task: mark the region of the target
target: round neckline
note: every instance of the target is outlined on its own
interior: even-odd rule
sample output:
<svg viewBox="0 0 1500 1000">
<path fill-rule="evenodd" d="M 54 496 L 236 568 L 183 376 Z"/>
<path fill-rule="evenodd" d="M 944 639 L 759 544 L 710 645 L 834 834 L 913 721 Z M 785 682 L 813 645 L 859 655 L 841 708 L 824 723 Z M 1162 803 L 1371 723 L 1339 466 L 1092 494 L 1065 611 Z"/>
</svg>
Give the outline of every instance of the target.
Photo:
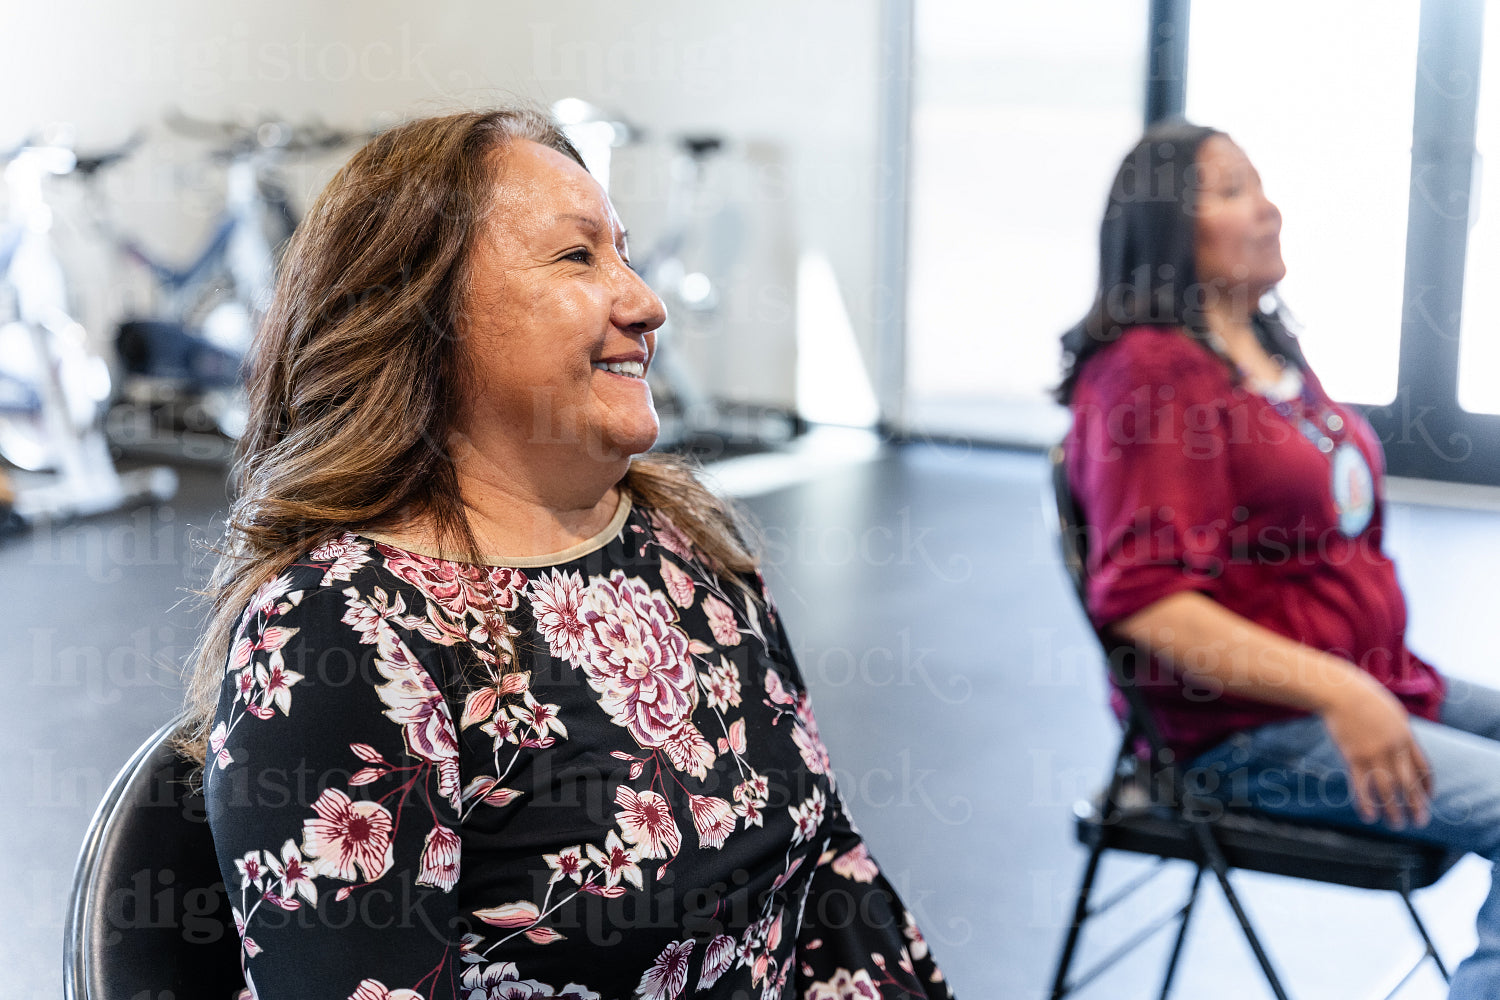
<svg viewBox="0 0 1500 1000">
<path fill-rule="evenodd" d="M 1249 375 L 1244 376 L 1244 382 L 1250 390 L 1274 405 L 1290 404 L 1304 397 L 1306 381 L 1302 373 L 1295 365 L 1285 364 L 1282 369 L 1280 376 L 1274 383 L 1266 383 Z"/>
<path fill-rule="evenodd" d="M 409 545 L 383 533 L 370 531 L 356 532 L 358 536 L 401 551 L 433 559 L 470 565 L 509 568 L 542 568 L 566 563 L 601 549 L 620 533 L 633 508 L 632 500 L 628 491 L 621 487 L 617 507 L 608 524 L 594 535 L 560 551 L 534 556 L 505 556 L 477 555 L 462 557 L 453 553 Z"/>
</svg>

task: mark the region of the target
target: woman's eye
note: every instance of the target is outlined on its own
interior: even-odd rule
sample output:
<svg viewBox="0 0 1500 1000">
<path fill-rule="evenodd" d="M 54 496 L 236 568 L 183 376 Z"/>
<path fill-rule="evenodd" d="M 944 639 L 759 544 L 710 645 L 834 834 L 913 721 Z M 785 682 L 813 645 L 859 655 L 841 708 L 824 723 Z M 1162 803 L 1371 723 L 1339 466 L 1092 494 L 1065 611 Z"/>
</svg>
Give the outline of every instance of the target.
<svg viewBox="0 0 1500 1000">
<path fill-rule="evenodd" d="M 580 248 L 569 252 L 562 259 L 575 261 L 584 264 L 591 264 L 593 261 L 593 253 L 589 250 L 584 248 Z"/>
</svg>

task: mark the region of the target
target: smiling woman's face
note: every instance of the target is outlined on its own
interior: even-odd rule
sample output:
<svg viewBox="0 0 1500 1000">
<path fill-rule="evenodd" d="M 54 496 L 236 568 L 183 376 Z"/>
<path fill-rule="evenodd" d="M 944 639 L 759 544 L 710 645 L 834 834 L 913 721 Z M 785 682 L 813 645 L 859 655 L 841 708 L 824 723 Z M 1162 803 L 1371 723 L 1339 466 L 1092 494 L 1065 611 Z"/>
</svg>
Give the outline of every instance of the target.
<svg viewBox="0 0 1500 1000">
<path fill-rule="evenodd" d="M 584 458 L 616 463 L 650 448 L 659 430 L 652 397 L 644 376 L 655 347 L 655 330 L 666 320 L 662 302 L 629 266 L 625 234 L 604 191 L 582 167 L 561 152 L 521 139 L 498 154 L 493 206 L 473 249 L 463 332 L 469 371 L 469 388 L 459 425 L 479 447 L 498 441 L 509 454 L 547 455 L 566 461 Z"/>
</svg>

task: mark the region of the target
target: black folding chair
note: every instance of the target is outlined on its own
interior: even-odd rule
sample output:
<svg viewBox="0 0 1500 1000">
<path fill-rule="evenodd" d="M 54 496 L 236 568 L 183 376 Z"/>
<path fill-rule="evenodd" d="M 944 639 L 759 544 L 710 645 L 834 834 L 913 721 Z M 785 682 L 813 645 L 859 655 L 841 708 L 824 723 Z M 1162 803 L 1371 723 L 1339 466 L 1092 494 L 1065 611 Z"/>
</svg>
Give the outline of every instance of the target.
<svg viewBox="0 0 1500 1000">
<path fill-rule="evenodd" d="M 1295 822 L 1252 811 L 1230 810 L 1218 801 L 1194 796 L 1162 739 L 1140 689 L 1133 682 L 1145 653 L 1096 629 L 1112 678 L 1128 702 L 1128 717 L 1108 784 L 1096 800 L 1075 804 L 1077 840 L 1089 850 L 1071 920 L 1058 959 L 1051 1000 L 1061 1000 L 1092 981 L 1161 930 L 1176 921 L 1176 936 L 1163 976 L 1160 998 L 1168 997 L 1185 942 L 1190 918 L 1206 871 L 1215 877 L 1275 997 L 1285 1000 L 1289 997 L 1230 880 L 1231 869 L 1244 869 L 1361 888 L 1398 892 L 1424 945 L 1423 954 L 1386 996 L 1389 1000 L 1429 958 L 1447 981 L 1449 974 L 1411 900 L 1412 891 L 1433 884 L 1463 855 L 1444 848 L 1362 831 Z M 1113 850 L 1186 861 L 1196 868 L 1188 895 L 1176 909 L 1143 929 L 1072 981 L 1068 977 L 1085 923 L 1133 894 L 1167 867 L 1162 862 L 1097 905 L 1090 900 L 1104 852 Z M 1073 498 L 1067 478 L 1064 451 L 1060 445 L 1050 453 L 1052 499 L 1063 560 L 1081 605 L 1086 605 L 1088 528 Z"/>
<path fill-rule="evenodd" d="M 91 823 L 76 867 L 65 942 L 64 995 L 67 1000 L 138 1000 L 142 998 L 229 1000 L 245 986 L 239 963 L 239 940 L 217 864 L 202 795 L 188 789 L 189 766 L 168 742 L 181 720 L 173 720 L 150 737 L 128 760 L 105 795 Z"/>
</svg>

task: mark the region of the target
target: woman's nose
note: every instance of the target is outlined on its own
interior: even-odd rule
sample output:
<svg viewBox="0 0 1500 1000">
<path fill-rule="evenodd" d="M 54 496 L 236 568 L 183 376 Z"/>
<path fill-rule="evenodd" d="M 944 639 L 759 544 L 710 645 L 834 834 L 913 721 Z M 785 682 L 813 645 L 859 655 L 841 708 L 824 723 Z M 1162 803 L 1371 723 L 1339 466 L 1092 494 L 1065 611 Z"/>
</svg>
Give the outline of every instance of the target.
<svg viewBox="0 0 1500 1000">
<path fill-rule="evenodd" d="M 645 282 L 638 273 L 621 262 L 612 316 L 613 325 L 630 332 L 644 334 L 655 330 L 662 326 L 666 319 L 666 310 L 663 302 Z"/>
<path fill-rule="evenodd" d="M 1279 225 L 1281 221 L 1281 214 L 1277 205 L 1263 194 L 1261 196 L 1262 205 L 1261 210 L 1262 216 L 1273 220 Z"/>
</svg>

